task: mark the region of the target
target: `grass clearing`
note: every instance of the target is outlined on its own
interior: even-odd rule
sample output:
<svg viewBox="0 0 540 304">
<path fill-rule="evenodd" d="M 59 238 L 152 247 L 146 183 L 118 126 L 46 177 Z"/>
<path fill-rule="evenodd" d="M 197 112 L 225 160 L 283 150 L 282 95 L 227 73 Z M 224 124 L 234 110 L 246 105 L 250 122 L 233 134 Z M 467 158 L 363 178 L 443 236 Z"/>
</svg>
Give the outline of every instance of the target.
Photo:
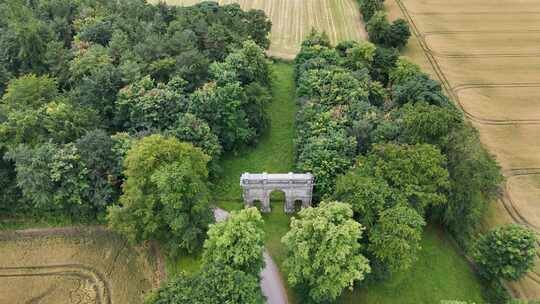
<svg viewBox="0 0 540 304">
<path fill-rule="evenodd" d="M 419 254 L 419 259 L 408 272 L 397 275 L 386 281 L 347 293 L 342 298 L 341 303 L 350 304 L 363 303 L 384 304 L 388 303 L 419 304 L 429 304 L 438 303 L 442 300 L 461 300 L 479 304 L 484 302 L 482 298 L 482 288 L 466 260 L 461 256 L 453 243 L 449 241 L 442 229 L 429 224 L 424 231 L 422 242 L 422 249 Z"/>
<path fill-rule="evenodd" d="M 301 43 L 312 28 L 327 32 L 333 43 L 344 40 L 360 40 L 367 37 L 364 29 L 356 0 L 311 0 L 307 1 L 291 0 L 217 0 L 221 4 L 239 3 L 245 9 L 263 9 L 273 22 L 271 37 L 271 46 L 268 53 L 272 56 L 285 59 L 293 59 L 299 50 Z M 196 4 L 202 0 L 167 0 L 167 4 L 184 6 Z"/>
<path fill-rule="evenodd" d="M 271 122 L 270 130 L 261 137 L 255 147 L 249 147 L 234 154 L 225 155 L 221 163 L 223 174 L 215 185 L 214 195 L 219 202 L 219 206 L 227 210 L 235 210 L 243 208 L 243 202 L 239 182 L 241 174 L 245 172 L 257 173 L 257 172 L 280 173 L 292 171 L 294 164 L 294 126 L 297 109 L 295 101 L 294 74 L 292 65 L 283 63 L 276 63 L 272 65 L 272 87 L 273 99 L 268 111 Z"/>
</svg>

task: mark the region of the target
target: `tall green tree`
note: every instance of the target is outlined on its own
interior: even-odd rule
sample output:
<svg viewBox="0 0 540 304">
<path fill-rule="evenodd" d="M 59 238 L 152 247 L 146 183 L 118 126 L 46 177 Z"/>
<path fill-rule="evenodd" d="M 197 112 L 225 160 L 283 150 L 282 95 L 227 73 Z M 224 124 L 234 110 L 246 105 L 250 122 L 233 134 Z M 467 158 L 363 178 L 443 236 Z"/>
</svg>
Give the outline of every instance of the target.
<svg viewBox="0 0 540 304">
<path fill-rule="evenodd" d="M 187 143 L 183 143 L 174 138 L 165 138 L 159 135 L 152 135 L 137 141 L 129 151 L 124 162 L 126 179 L 123 185 L 123 193 L 120 199 L 120 206 L 110 207 L 108 217 L 109 225 L 115 230 L 125 234 L 133 243 L 151 239 L 158 240 L 168 247 L 171 252 L 176 253 L 180 250 L 192 252 L 201 247 L 208 225 L 212 219 L 212 215 L 209 205 L 209 192 L 207 182 L 207 163 L 209 159 L 201 150 Z"/>
<path fill-rule="evenodd" d="M 181 79 L 173 79 L 168 84 L 156 83 L 151 77 L 147 76 L 137 82 L 121 89 L 118 93 L 118 98 L 116 102 L 116 112 L 115 117 L 117 125 L 132 132 L 154 130 L 166 130 L 175 123 L 179 116 L 187 107 L 187 99 L 183 94 L 183 87 L 186 83 Z"/>
<path fill-rule="evenodd" d="M 363 175 L 361 171 L 353 168 L 352 170 L 339 177 L 336 183 L 336 189 L 333 195 L 333 198 L 344 203 L 351 205 L 356 220 L 369 231 L 379 221 L 379 217 L 382 212 L 398 203 L 405 202 L 404 198 L 399 193 L 392 190 L 383 178 Z"/>
<path fill-rule="evenodd" d="M 51 143 L 45 143 L 34 147 L 20 145 L 6 155 L 7 159 L 15 163 L 15 167 L 17 186 L 21 189 L 24 199 L 31 207 L 34 214 L 39 216 L 49 212 L 56 212 L 61 211 L 80 220 L 95 218 L 99 206 L 93 206 L 95 202 L 87 200 L 86 193 L 92 185 L 88 181 L 86 177 L 88 170 L 85 165 L 80 159 L 77 148 L 73 143 L 62 146 Z"/>
<path fill-rule="evenodd" d="M 263 228 L 263 220 L 259 212 L 256 208 L 249 208 L 236 212 L 232 212 L 228 219 L 211 225 L 208 231 L 208 238 L 204 244 L 203 262 L 208 265 L 213 265 L 228 266 L 235 270 L 239 270 L 247 274 L 258 278 L 264 265 L 264 260 L 263 255 L 265 234 Z"/>
<path fill-rule="evenodd" d="M 292 218 L 290 231 L 281 239 L 286 249 L 287 255 L 284 264 L 285 268 L 288 273 L 288 280 L 291 285 L 306 289 L 310 300 L 317 303 L 330 302 L 335 301 L 346 287 L 352 288 L 355 281 L 361 281 L 370 270 L 369 262 L 360 252 L 361 247 L 358 241 L 364 229 L 361 225 L 352 219 L 353 211 L 349 205 L 338 202 L 322 202 L 319 207 L 303 209 L 298 215 L 299 219 Z"/>
<path fill-rule="evenodd" d="M 369 243 L 368 247 L 369 251 L 387 267 L 392 272 L 399 272 L 409 269 L 417 259 L 418 251 L 421 249 L 420 244 L 422 237 L 422 230 L 426 223 L 422 217 L 413 209 L 402 204 L 380 212 L 380 219 L 373 229 L 369 231 Z"/>
<path fill-rule="evenodd" d="M 206 121 L 212 130 L 218 137 L 222 146 L 226 150 L 233 150 L 249 143 L 254 139 L 255 131 L 249 124 L 247 114 L 244 109 L 246 101 L 246 96 L 244 90 L 239 82 L 231 82 L 221 85 L 212 82 L 207 84 L 192 94 L 189 99 L 188 112 Z"/>
<path fill-rule="evenodd" d="M 445 156 L 441 154 L 440 150 L 434 146 L 426 144 L 408 145 L 386 144 L 376 144 L 367 156 L 359 158 L 357 165 L 358 169 L 364 174 L 381 178 L 385 180 L 392 189 L 404 195 L 411 207 L 417 210 L 420 214 L 424 215 L 424 210 L 429 206 L 444 205 L 447 201 L 446 193 L 450 185 L 449 174 L 446 168 L 446 160 Z"/>
</svg>

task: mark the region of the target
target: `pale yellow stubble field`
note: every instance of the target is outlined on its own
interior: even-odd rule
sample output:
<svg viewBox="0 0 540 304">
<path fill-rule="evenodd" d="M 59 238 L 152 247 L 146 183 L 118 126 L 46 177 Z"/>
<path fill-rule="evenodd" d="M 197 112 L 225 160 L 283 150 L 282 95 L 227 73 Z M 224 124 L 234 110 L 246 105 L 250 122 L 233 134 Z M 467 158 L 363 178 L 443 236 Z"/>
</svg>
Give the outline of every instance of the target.
<svg viewBox="0 0 540 304">
<path fill-rule="evenodd" d="M 285 59 L 293 59 L 298 52 L 302 41 L 312 28 L 326 32 L 333 43 L 345 40 L 366 40 L 366 35 L 356 0 L 233 0 L 219 0 L 219 4 L 239 3 L 243 9 L 263 9 L 272 21 L 271 44 L 268 55 Z M 199 0 L 167 0 L 167 4 L 188 6 L 202 1 Z"/>
</svg>

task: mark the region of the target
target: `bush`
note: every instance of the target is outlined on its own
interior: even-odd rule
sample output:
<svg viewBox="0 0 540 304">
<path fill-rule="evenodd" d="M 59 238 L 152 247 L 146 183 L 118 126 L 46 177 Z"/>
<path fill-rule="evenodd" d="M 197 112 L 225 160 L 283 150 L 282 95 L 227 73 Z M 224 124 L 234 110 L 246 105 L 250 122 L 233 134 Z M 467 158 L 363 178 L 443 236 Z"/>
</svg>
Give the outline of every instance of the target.
<svg viewBox="0 0 540 304">
<path fill-rule="evenodd" d="M 498 227 L 479 238 L 476 244 L 473 255 L 476 263 L 482 276 L 489 280 L 496 280 L 501 279 L 513 281 L 520 279 L 523 275 L 533 267 L 536 254 L 536 233 L 527 228 L 516 224 L 512 224 L 504 226 Z"/>
<path fill-rule="evenodd" d="M 360 7 L 360 11 L 362 14 L 364 21 L 364 22 L 368 22 L 376 12 L 380 11 L 384 9 L 383 0 L 359 0 Z"/>
</svg>

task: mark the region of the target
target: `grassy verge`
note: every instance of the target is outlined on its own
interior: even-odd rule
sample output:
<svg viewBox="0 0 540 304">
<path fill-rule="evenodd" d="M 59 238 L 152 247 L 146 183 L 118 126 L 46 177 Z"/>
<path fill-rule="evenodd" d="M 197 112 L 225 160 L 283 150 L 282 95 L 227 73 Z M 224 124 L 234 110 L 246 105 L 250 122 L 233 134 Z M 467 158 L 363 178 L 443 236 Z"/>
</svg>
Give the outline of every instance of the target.
<svg viewBox="0 0 540 304">
<path fill-rule="evenodd" d="M 393 277 L 387 281 L 346 293 L 342 298 L 342 303 L 375 303 L 379 304 L 394 303 L 436 304 L 443 300 L 461 300 L 479 304 L 484 302 L 482 298 L 482 287 L 467 261 L 459 254 L 458 250 L 439 227 L 429 225 L 425 230 L 422 242 L 422 249 L 419 255 L 419 259 L 408 272 Z"/>
</svg>

